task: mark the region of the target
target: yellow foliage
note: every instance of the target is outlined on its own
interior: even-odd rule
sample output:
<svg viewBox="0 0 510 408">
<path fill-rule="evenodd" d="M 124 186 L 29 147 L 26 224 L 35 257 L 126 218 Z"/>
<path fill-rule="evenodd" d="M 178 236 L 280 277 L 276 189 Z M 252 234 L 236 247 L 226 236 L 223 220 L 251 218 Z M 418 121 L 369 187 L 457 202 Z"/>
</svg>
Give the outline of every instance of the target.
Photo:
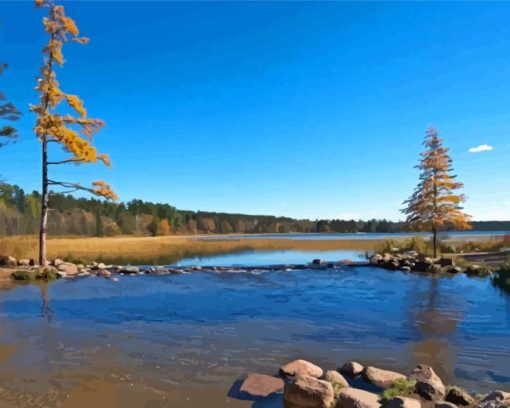
<svg viewBox="0 0 510 408">
<path fill-rule="evenodd" d="M 103 120 L 87 118 L 87 112 L 81 99 L 76 95 L 63 93 L 58 82 L 57 83 L 54 63 L 64 65 L 64 57 L 62 51 L 63 46 L 68 40 L 67 34 L 71 34 L 73 42 L 84 44 L 88 43 L 88 37 L 77 37 L 79 33 L 78 27 L 73 19 L 65 15 L 64 6 L 55 5 L 53 1 L 35 0 L 35 6 L 40 7 L 48 7 L 50 16 L 42 18 L 45 31 L 51 36 L 43 51 L 45 55 L 45 62 L 36 88 L 40 96 L 40 104 L 31 106 L 31 110 L 37 114 L 37 119 L 34 130 L 39 139 L 44 143 L 51 141 L 60 143 L 64 150 L 71 154 L 71 157 L 63 162 L 84 163 L 94 163 L 100 161 L 111 168 L 111 163 L 108 155 L 98 153 L 96 148 L 92 144 L 92 137 L 104 124 Z M 80 188 L 109 199 L 116 200 L 117 196 L 105 182 L 94 182 L 92 189 Z M 72 115 L 59 115 L 56 111 L 59 105 L 64 100 L 77 113 L 76 117 Z M 56 182 L 54 184 L 67 185 L 70 183 Z M 86 138 L 80 137 L 81 133 Z"/>
</svg>

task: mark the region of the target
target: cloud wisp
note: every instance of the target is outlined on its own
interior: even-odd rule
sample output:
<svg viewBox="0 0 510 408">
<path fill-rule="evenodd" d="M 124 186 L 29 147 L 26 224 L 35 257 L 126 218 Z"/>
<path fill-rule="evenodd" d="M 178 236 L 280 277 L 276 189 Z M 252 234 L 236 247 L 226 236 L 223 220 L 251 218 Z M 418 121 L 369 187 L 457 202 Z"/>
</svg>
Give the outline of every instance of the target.
<svg viewBox="0 0 510 408">
<path fill-rule="evenodd" d="M 487 151 L 491 151 L 493 150 L 493 146 L 487 144 L 483 144 L 478 146 L 470 148 L 468 151 L 470 152 L 468 153 L 478 153 Z"/>
</svg>

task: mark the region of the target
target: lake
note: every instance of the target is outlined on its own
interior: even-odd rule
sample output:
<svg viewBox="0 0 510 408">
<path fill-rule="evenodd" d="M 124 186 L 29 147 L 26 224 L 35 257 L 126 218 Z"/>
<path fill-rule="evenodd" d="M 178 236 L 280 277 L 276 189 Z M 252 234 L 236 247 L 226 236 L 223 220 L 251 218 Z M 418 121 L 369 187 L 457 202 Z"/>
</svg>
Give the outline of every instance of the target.
<svg viewBox="0 0 510 408">
<path fill-rule="evenodd" d="M 484 392 L 494 388 L 510 389 L 510 296 L 493 286 L 489 279 L 469 278 L 464 275 L 437 278 L 369 267 L 354 267 L 337 270 L 313 270 L 243 273 L 198 273 L 180 275 L 121 277 L 118 282 L 97 278 L 61 280 L 48 285 L 18 285 L 8 290 L 0 290 L 0 400 L 13 407 L 84 406 L 163 407 L 168 406 L 207 407 L 281 407 L 281 400 L 254 403 L 228 398 L 232 383 L 248 372 L 275 374 L 281 364 L 295 358 L 304 358 L 330 370 L 351 359 L 406 373 L 420 362 L 431 364 L 446 383 L 455 383 L 475 392 Z M 181 264 L 247 265 L 308 262 L 314 257 L 330 260 L 359 257 L 360 253 L 347 251 L 321 252 L 282 251 L 277 253 L 252 252 L 199 259 L 182 260 Z"/>
</svg>

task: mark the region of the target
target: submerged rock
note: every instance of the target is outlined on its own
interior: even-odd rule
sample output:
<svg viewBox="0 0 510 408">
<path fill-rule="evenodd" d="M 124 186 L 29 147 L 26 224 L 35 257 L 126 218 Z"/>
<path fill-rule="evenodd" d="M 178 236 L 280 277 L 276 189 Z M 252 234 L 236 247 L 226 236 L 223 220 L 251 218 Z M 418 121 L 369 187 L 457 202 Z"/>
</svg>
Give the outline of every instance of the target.
<svg viewBox="0 0 510 408">
<path fill-rule="evenodd" d="M 352 362 L 348 362 L 343 364 L 340 368 L 340 372 L 351 377 L 354 377 L 360 375 L 364 371 L 364 367 L 359 363 L 354 361 Z"/>
<path fill-rule="evenodd" d="M 510 406 L 510 393 L 498 390 L 491 393 L 479 402 L 476 406 L 476 408 L 501 408 L 505 407 Z"/>
<path fill-rule="evenodd" d="M 299 359 L 286 364 L 280 367 L 280 372 L 282 375 L 290 377 L 295 376 L 308 376 L 318 378 L 323 376 L 323 370 L 319 367 L 307 361 Z"/>
<path fill-rule="evenodd" d="M 247 396 L 253 398 L 264 398 L 276 393 L 281 393 L 284 388 L 284 381 L 280 378 L 254 373 L 250 373 L 247 377 L 243 382 L 240 388 L 240 392 L 243 396 Z"/>
<path fill-rule="evenodd" d="M 286 405 L 302 408 L 330 408 L 333 402 L 335 397 L 332 385 L 329 382 L 308 376 L 298 376 L 291 382 L 285 385 L 283 398 Z"/>
<path fill-rule="evenodd" d="M 406 379 L 407 377 L 403 374 L 387 370 L 385 370 L 370 366 L 368 366 L 364 371 L 363 375 L 367 380 L 376 385 L 382 388 L 387 388 L 391 386 L 395 380 L 400 379 Z"/>
</svg>

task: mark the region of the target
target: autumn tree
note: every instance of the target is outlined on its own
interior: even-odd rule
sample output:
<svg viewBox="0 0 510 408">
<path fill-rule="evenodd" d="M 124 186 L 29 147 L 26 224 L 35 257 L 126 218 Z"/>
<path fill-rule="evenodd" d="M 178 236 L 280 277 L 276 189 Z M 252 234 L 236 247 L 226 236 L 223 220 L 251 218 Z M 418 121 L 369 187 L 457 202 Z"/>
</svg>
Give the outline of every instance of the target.
<svg viewBox="0 0 510 408">
<path fill-rule="evenodd" d="M 433 255 L 437 257 L 437 235 L 439 231 L 447 227 L 451 227 L 462 230 L 470 228 L 469 216 L 462 212 L 461 204 L 465 199 L 462 194 L 455 194 L 455 191 L 463 187 L 463 184 L 455 180 L 456 176 L 451 174 L 452 170 L 452 161 L 448 154 L 449 149 L 443 147 L 443 142 L 435 128 L 431 127 L 427 131 L 423 144 L 426 149 L 422 152 L 420 161 L 416 168 L 421 169 L 420 180 L 411 197 L 403 203 L 408 205 L 402 212 L 407 215 L 406 223 L 414 229 L 422 231 L 430 231 L 433 235 Z"/>
<path fill-rule="evenodd" d="M 36 6 L 47 8 L 48 16 L 43 18 L 44 29 L 49 37 L 48 41 L 43 50 L 44 56 L 44 61 L 36 89 L 39 94 L 39 104 L 31 106 L 31 110 L 37 114 L 37 120 L 34 130 L 42 146 L 42 188 L 41 211 L 39 242 L 39 261 L 41 265 L 46 265 L 46 242 L 49 193 L 48 187 L 62 187 L 71 192 L 79 190 L 84 191 L 113 200 L 117 199 L 116 195 L 104 181 L 94 181 L 90 187 L 83 186 L 78 183 L 49 179 L 48 166 L 73 163 L 80 164 L 101 162 L 110 168 L 111 164 L 108 156 L 104 154 L 99 154 L 92 144 L 94 134 L 104 126 L 103 120 L 89 118 L 86 111 L 82 100 L 76 95 L 64 93 L 61 89 L 56 77 L 56 67 L 64 65 L 63 45 L 70 40 L 82 44 L 88 43 L 88 39 L 84 37 L 79 37 L 79 31 L 73 19 L 65 15 L 64 6 L 56 5 L 53 0 L 35 0 Z M 50 162 L 48 158 L 50 143 L 59 146 L 69 155 L 66 159 Z M 66 102 L 71 113 L 58 113 L 58 109 L 62 102 Z"/>
<path fill-rule="evenodd" d="M 15 121 L 19 119 L 21 115 L 20 111 L 17 109 L 13 103 L 8 101 L 5 95 L 0 91 L 0 119 L 3 121 Z M 18 135 L 16 130 L 13 126 L 9 125 L 0 125 L 0 147 L 16 139 Z M 0 76 L 4 71 L 7 67 L 7 64 L 3 63 L 5 64 L 0 64 Z"/>
</svg>

